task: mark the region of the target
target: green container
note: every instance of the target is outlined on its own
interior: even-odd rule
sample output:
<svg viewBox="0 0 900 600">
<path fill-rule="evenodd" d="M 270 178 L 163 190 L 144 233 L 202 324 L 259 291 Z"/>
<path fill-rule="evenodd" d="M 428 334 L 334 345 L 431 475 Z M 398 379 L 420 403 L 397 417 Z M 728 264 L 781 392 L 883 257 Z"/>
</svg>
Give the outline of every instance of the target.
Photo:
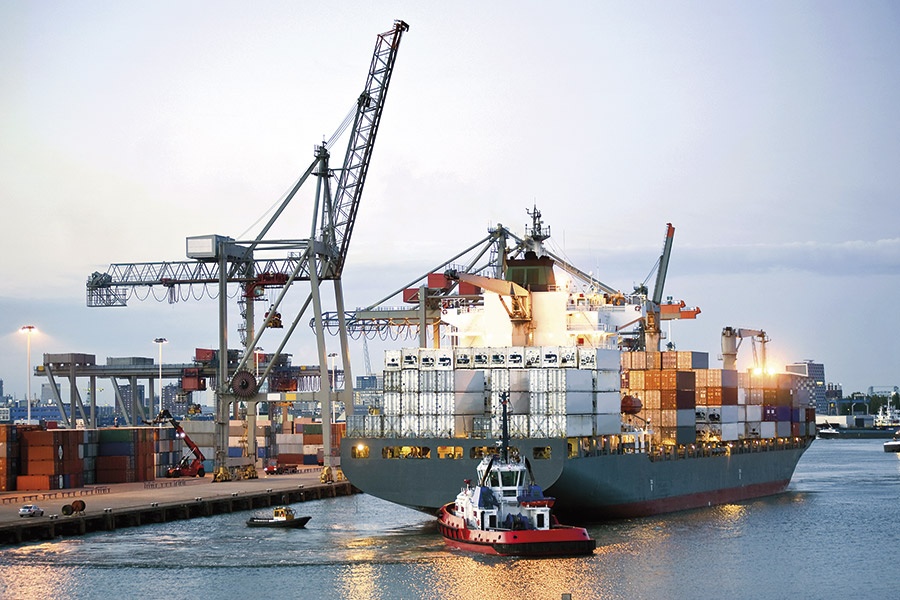
<svg viewBox="0 0 900 600">
<path fill-rule="evenodd" d="M 100 430 L 99 443 L 132 442 L 135 440 L 135 428 L 109 428 Z"/>
</svg>

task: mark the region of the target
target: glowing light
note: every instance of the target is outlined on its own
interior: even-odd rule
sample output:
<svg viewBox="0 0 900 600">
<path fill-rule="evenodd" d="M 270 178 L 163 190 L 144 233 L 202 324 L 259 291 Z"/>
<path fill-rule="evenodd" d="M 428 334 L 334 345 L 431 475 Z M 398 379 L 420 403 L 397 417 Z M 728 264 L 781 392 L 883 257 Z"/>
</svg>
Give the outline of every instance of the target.
<svg viewBox="0 0 900 600">
<path fill-rule="evenodd" d="M 763 372 L 762 368 L 758 367 L 756 367 L 751 371 L 756 375 L 761 375 Z"/>
</svg>

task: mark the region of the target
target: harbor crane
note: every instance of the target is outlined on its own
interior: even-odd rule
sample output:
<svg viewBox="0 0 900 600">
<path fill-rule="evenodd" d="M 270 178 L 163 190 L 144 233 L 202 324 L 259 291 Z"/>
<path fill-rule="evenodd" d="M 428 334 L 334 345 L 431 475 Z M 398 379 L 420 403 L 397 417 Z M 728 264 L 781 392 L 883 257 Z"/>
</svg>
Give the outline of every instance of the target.
<svg viewBox="0 0 900 600">
<path fill-rule="evenodd" d="M 124 306 L 136 289 L 155 286 L 167 288 L 170 301 L 179 299 L 177 290 L 194 285 L 217 287 L 219 347 L 216 386 L 216 478 L 227 479 L 228 418 L 231 404 L 242 400 L 252 402 L 276 362 L 273 358 L 258 379 L 252 369 L 254 352 L 264 331 L 282 326 L 279 306 L 293 283 L 308 280 L 311 289 L 293 321 L 286 329 L 273 357 L 280 355 L 310 303 L 313 307 L 320 373 L 328 373 L 321 298 L 321 283 L 329 279 L 333 282 L 336 306 L 340 317 L 338 325 L 345 380 L 352 383 L 341 279 L 356 218 L 402 35 L 410 26 L 398 19 L 391 30 L 378 35 L 363 92 L 332 138 L 315 147 L 313 161 L 288 192 L 255 239 L 235 240 L 227 236 L 211 235 L 187 238 L 187 261 L 113 264 L 103 273 L 95 272 L 87 280 L 87 306 L 92 307 Z M 309 236 L 295 239 L 269 240 L 266 235 L 310 176 L 316 180 L 315 199 Z M 228 358 L 227 331 L 227 285 L 236 284 L 242 288 L 243 353 L 237 365 L 230 369 Z M 255 328 L 253 301 L 268 287 L 278 291 L 276 300 L 271 304 L 259 329 Z M 329 164 L 330 148 L 349 126 L 349 140 L 341 167 L 335 170 Z M 321 378 L 318 394 L 324 422 L 331 413 L 331 378 Z M 326 468 L 332 464 L 331 427 L 323 427 Z M 345 406 L 352 415 L 352 385 L 347 383 L 344 390 Z"/>
<path fill-rule="evenodd" d="M 760 369 L 765 372 L 767 368 L 766 355 L 766 345 L 770 340 L 765 332 L 761 330 L 725 327 L 722 332 L 722 349 L 723 369 L 732 370 L 736 369 L 736 359 L 738 350 L 744 338 L 750 338 L 752 342 L 754 367 Z M 759 357 L 757 353 L 757 343 L 760 347 Z"/>
</svg>

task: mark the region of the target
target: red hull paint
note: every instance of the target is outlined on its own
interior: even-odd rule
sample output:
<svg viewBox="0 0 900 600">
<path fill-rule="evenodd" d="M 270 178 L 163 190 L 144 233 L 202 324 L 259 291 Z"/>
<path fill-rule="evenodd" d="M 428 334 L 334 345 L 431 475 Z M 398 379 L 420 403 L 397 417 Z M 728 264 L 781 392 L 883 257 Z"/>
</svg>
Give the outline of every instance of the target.
<svg viewBox="0 0 900 600">
<path fill-rule="evenodd" d="M 595 541 L 590 539 L 585 529 L 571 526 L 555 525 L 549 530 L 474 530 L 467 528 L 463 519 L 452 513 L 453 502 L 439 509 L 438 522 L 441 533 L 448 545 L 466 550 L 499 555 L 518 555 L 545 556 L 573 554 L 591 554 L 595 546 Z"/>
</svg>

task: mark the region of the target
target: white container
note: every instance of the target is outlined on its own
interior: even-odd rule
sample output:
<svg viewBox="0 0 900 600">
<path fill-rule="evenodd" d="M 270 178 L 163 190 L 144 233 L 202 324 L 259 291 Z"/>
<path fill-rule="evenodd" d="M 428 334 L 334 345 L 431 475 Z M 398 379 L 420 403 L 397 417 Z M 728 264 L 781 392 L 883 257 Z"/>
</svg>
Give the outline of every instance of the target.
<svg viewBox="0 0 900 600">
<path fill-rule="evenodd" d="M 571 392 L 590 392 L 594 390 L 594 377 L 591 371 L 572 369 L 564 369 L 559 371 L 563 374 L 565 383 L 564 390 Z"/>
<path fill-rule="evenodd" d="M 453 371 L 437 371 L 435 374 L 437 381 L 437 385 L 436 390 L 439 392 L 451 392 L 455 391 L 455 379 Z"/>
<path fill-rule="evenodd" d="M 721 423 L 736 423 L 739 421 L 738 416 L 738 407 L 734 405 L 724 405 L 720 407 L 721 413 Z"/>
<path fill-rule="evenodd" d="M 454 365 L 456 369 L 471 369 L 473 366 L 473 357 L 472 348 L 464 347 L 462 348 L 458 347 L 453 350 L 454 358 Z"/>
<path fill-rule="evenodd" d="M 436 359 L 435 350 L 431 348 L 422 348 L 418 350 L 418 359 L 419 369 L 427 371 L 434 370 L 436 366 Z"/>
<path fill-rule="evenodd" d="M 567 346 L 559 348 L 559 366 L 562 368 L 577 368 L 578 365 L 577 360 L 577 348 L 573 346 Z"/>
<path fill-rule="evenodd" d="M 760 421 L 760 437 L 765 439 L 776 438 L 776 427 L 774 421 Z"/>
<path fill-rule="evenodd" d="M 505 347 L 493 347 L 489 349 L 490 368 L 495 369 L 507 369 L 508 349 Z"/>
<path fill-rule="evenodd" d="M 621 354 L 618 349 L 611 349 L 599 348 L 594 350 L 596 369 L 601 370 L 620 370 Z"/>
<path fill-rule="evenodd" d="M 525 368 L 541 368 L 541 348 L 539 347 L 530 346 L 524 348 Z"/>
<path fill-rule="evenodd" d="M 697 405 L 694 410 L 695 410 L 695 423 L 709 423 L 708 411 L 708 407 L 704 405 Z"/>
<path fill-rule="evenodd" d="M 530 392 L 530 401 L 529 406 L 530 414 L 535 415 L 545 415 L 549 414 L 549 400 L 547 392 Z"/>
<path fill-rule="evenodd" d="M 401 391 L 405 393 L 410 392 L 417 392 L 419 389 L 419 374 L 418 370 L 408 369 L 404 369 L 401 373 Z"/>
<path fill-rule="evenodd" d="M 385 415 L 399 415 L 401 411 L 401 392 L 391 392 L 385 391 L 382 398 L 382 408 Z"/>
<path fill-rule="evenodd" d="M 545 393 L 549 391 L 549 371 L 544 369 L 533 369 L 528 371 L 529 379 L 529 390 L 533 393 Z"/>
<path fill-rule="evenodd" d="M 748 421 L 744 424 L 745 432 L 745 439 L 757 439 L 761 437 L 761 421 Z"/>
<path fill-rule="evenodd" d="M 594 348 L 590 347 L 579 347 L 577 351 L 578 368 L 583 369 L 592 370 L 596 369 L 596 352 Z"/>
<path fill-rule="evenodd" d="M 517 438 L 525 438 L 529 436 L 529 416 L 526 414 L 517 414 L 513 415 L 510 415 L 508 419 L 508 428 L 510 437 Z"/>
<path fill-rule="evenodd" d="M 708 421 L 712 424 L 721 424 L 722 420 L 721 406 L 709 406 L 707 411 L 708 413 Z"/>
<path fill-rule="evenodd" d="M 594 389 L 599 392 L 603 392 L 614 391 L 618 392 L 621 388 L 621 373 L 617 370 L 613 371 L 609 370 L 601 371 L 599 370 L 594 372 L 595 376 Z"/>
<path fill-rule="evenodd" d="M 565 413 L 569 415 L 590 415 L 594 413 L 594 402 L 593 393 L 588 391 L 567 392 L 565 397 L 566 403 L 566 408 Z M 582 371 L 588 373 L 588 371 Z"/>
<path fill-rule="evenodd" d="M 414 415 L 419 413 L 419 396 L 418 392 L 403 392 L 401 395 L 401 402 L 400 415 Z"/>
<path fill-rule="evenodd" d="M 512 369 L 519 369 L 525 367 L 525 356 L 523 347 L 510 347 L 508 350 L 507 366 Z"/>
<path fill-rule="evenodd" d="M 593 435 L 594 424 L 592 415 L 574 415 L 570 414 L 566 416 L 566 437 L 576 437 L 589 436 Z"/>
<path fill-rule="evenodd" d="M 484 371 L 470 370 L 472 371 L 454 371 L 454 392 L 472 393 L 476 392 L 480 394 L 485 390 L 485 375 Z"/>
<path fill-rule="evenodd" d="M 566 433 L 567 419 L 566 415 L 562 414 L 560 415 L 551 415 L 547 417 L 548 425 L 548 436 L 556 438 L 562 437 L 566 437 Z"/>
<path fill-rule="evenodd" d="M 509 387 L 510 391 L 522 392 L 526 392 L 530 391 L 530 372 L 525 370 L 517 369 L 511 369 L 509 372 Z"/>
<path fill-rule="evenodd" d="M 386 371 L 396 371 L 401 369 L 401 350 L 387 350 L 384 355 L 385 359 L 384 367 Z"/>
<path fill-rule="evenodd" d="M 437 372 L 433 370 L 421 370 L 418 372 L 419 380 L 418 389 L 420 393 L 423 392 L 437 392 Z"/>
<path fill-rule="evenodd" d="M 541 368 L 558 368 L 560 363 L 560 354 L 558 346 L 541 346 Z"/>
<path fill-rule="evenodd" d="M 398 392 L 402 390 L 401 383 L 402 379 L 401 372 L 399 369 L 391 371 L 386 370 L 383 374 L 383 388 L 384 392 Z"/>
<path fill-rule="evenodd" d="M 437 392 L 437 409 L 436 411 L 438 415 L 453 415 L 455 411 L 455 394 L 452 392 Z"/>
<path fill-rule="evenodd" d="M 594 416 L 594 435 L 613 435 L 621 433 L 621 418 L 620 414 L 598 414 Z"/>
<path fill-rule="evenodd" d="M 437 415 L 437 392 L 420 392 L 418 399 L 418 413 L 421 415 Z"/>
<path fill-rule="evenodd" d="M 489 368 L 490 364 L 490 356 L 487 348 L 480 347 L 472 348 L 472 368 L 483 369 Z"/>
<path fill-rule="evenodd" d="M 529 436 L 536 438 L 544 438 L 548 437 L 549 423 L 549 417 L 546 415 L 541 415 L 531 414 L 529 417 Z"/>
<path fill-rule="evenodd" d="M 401 350 L 401 369 L 418 369 L 419 367 L 418 353 L 419 349 L 417 348 L 406 348 Z"/>
<path fill-rule="evenodd" d="M 746 405 L 745 408 L 746 416 L 745 420 L 748 422 L 757 422 L 762 421 L 762 405 Z"/>
<path fill-rule="evenodd" d="M 453 360 L 454 358 L 452 349 L 447 348 L 434 349 L 435 361 L 435 369 L 442 371 L 452 371 L 454 364 Z"/>
<path fill-rule="evenodd" d="M 598 392 L 594 395 L 595 401 L 595 414 L 613 414 L 618 416 L 621 412 L 621 396 L 620 392 Z"/>
<path fill-rule="evenodd" d="M 566 415 L 566 392 L 548 392 L 548 414 L 553 415 Z"/>
<path fill-rule="evenodd" d="M 500 391 L 509 391 L 510 387 L 510 381 L 509 370 L 505 369 L 491 369 L 490 374 L 490 389 L 495 392 Z"/>
<path fill-rule="evenodd" d="M 483 416 L 485 411 L 485 400 L 483 392 L 456 392 L 454 395 L 454 414 L 460 415 Z"/>
<path fill-rule="evenodd" d="M 736 422 L 732 423 L 723 423 L 722 426 L 721 441 L 735 441 L 739 439 L 739 424 Z"/>
</svg>

